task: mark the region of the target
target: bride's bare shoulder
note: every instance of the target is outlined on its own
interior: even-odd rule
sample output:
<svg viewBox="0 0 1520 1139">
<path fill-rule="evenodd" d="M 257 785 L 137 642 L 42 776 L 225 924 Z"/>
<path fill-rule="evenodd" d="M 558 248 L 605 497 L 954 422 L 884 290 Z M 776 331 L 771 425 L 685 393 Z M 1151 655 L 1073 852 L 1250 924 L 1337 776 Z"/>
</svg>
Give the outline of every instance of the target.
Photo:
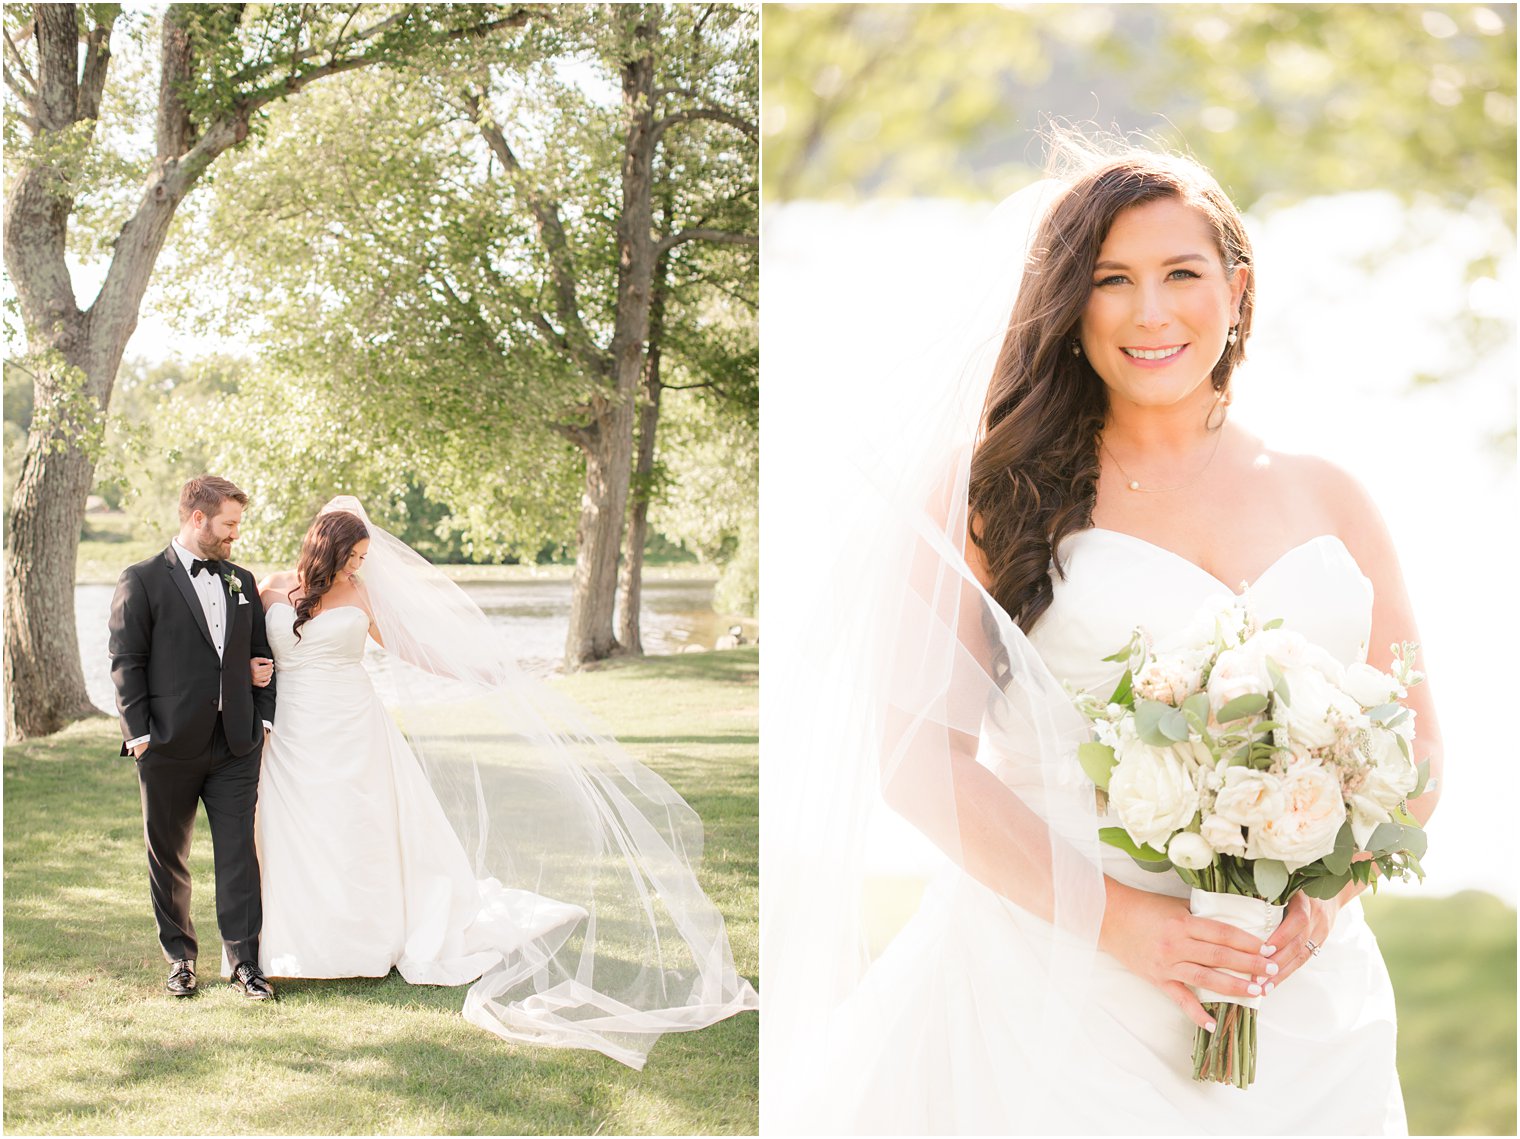
<svg viewBox="0 0 1520 1139">
<path fill-rule="evenodd" d="M 294 570 L 272 572 L 259 583 L 260 597 L 266 610 L 278 603 L 289 603 L 289 595 L 296 587 L 299 581 Z"/>
</svg>

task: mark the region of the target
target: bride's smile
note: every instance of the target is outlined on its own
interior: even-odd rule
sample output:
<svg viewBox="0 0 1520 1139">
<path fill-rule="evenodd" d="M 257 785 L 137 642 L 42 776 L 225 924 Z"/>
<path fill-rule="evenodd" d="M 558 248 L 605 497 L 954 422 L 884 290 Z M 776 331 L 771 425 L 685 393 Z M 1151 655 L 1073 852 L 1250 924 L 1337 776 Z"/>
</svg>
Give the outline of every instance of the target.
<svg viewBox="0 0 1520 1139">
<path fill-rule="evenodd" d="M 1239 266 L 1227 271 L 1210 223 L 1197 207 L 1175 198 L 1164 198 L 1138 204 L 1119 213 L 1105 237 L 1093 267 L 1091 291 L 1079 328 L 1080 349 L 1109 390 L 1110 398 L 1138 406 L 1166 407 L 1186 400 L 1206 384 L 1226 347 L 1230 328 L 1236 322 L 1247 270 Z"/>
</svg>

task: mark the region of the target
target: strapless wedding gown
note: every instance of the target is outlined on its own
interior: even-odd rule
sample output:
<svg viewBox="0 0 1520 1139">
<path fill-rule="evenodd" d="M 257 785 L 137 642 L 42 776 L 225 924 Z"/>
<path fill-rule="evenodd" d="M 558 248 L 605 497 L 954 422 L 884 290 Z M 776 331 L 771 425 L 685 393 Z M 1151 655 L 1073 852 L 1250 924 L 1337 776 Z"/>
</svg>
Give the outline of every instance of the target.
<svg viewBox="0 0 1520 1139">
<path fill-rule="evenodd" d="M 356 606 L 325 609 L 294 634 L 295 609 L 280 602 L 267 613 L 267 628 L 279 678 L 275 727 L 263 753 L 256 822 L 264 914 L 259 965 L 275 978 L 328 978 L 387 975 L 394 966 L 409 983 L 464 985 L 535 941 L 535 950 L 559 946 L 586 915 L 583 909 L 477 877 L 415 756 L 379 698 L 363 663 L 369 620 Z"/>
<path fill-rule="evenodd" d="M 1257 1078 L 1249 1090 L 1191 1080 L 1193 1025 L 1172 1001 L 1101 950 L 1096 955 L 1094 995 L 1076 1026 L 1079 1057 L 1063 1087 L 1029 1086 L 1038 1048 L 1040 965 L 1029 955 L 1038 920 L 956 868 L 930 884 L 920 907 L 827 1027 L 834 1061 L 813 1082 L 804 1113 L 824 1133 L 1264 1134 L 1404 1134 L 1407 1127 L 1395 1064 L 1395 1009 L 1389 977 L 1359 900 L 1342 909 L 1321 953 L 1267 997 L 1260 1012 Z M 1102 660 L 1125 644 L 1137 623 L 1148 628 L 1160 650 L 1181 634 L 1202 604 L 1231 587 L 1167 549 L 1116 531 L 1090 529 L 1071 536 L 1063 547 L 1066 577 L 1054 576 L 1054 601 L 1029 638 L 1056 677 L 1106 697 L 1123 667 Z M 1283 620 L 1348 664 L 1364 657 L 1371 624 L 1372 588 L 1339 538 L 1322 535 L 1285 552 L 1250 588 L 1258 617 Z M 1122 852 L 1104 847 L 1104 873 L 1133 887 L 1185 897 L 1189 889 L 1174 875 L 1143 872 Z M 996 725 L 983 732 L 981 759 L 1002 775 Z"/>
</svg>

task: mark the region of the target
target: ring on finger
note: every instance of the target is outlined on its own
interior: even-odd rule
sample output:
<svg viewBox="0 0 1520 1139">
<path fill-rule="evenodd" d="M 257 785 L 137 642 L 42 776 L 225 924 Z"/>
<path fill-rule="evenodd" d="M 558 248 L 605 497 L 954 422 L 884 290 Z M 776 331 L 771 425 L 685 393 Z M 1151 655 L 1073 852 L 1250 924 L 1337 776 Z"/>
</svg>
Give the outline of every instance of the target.
<svg viewBox="0 0 1520 1139">
<path fill-rule="evenodd" d="M 1305 943 L 1311 954 L 1316 957 L 1320 955 L 1321 951 L 1321 947 L 1314 940 L 1306 938 Z"/>
</svg>

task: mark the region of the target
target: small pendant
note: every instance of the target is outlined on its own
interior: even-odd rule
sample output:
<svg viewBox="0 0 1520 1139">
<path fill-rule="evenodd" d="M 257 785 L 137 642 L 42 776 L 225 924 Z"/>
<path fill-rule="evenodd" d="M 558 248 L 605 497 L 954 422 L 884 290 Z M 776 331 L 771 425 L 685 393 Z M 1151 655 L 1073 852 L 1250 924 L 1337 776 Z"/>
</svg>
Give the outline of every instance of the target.
<svg viewBox="0 0 1520 1139">
<path fill-rule="evenodd" d="M 1141 484 L 1137 481 L 1131 480 L 1128 485 L 1132 491 L 1137 491 L 1141 490 Z"/>
</svg>

